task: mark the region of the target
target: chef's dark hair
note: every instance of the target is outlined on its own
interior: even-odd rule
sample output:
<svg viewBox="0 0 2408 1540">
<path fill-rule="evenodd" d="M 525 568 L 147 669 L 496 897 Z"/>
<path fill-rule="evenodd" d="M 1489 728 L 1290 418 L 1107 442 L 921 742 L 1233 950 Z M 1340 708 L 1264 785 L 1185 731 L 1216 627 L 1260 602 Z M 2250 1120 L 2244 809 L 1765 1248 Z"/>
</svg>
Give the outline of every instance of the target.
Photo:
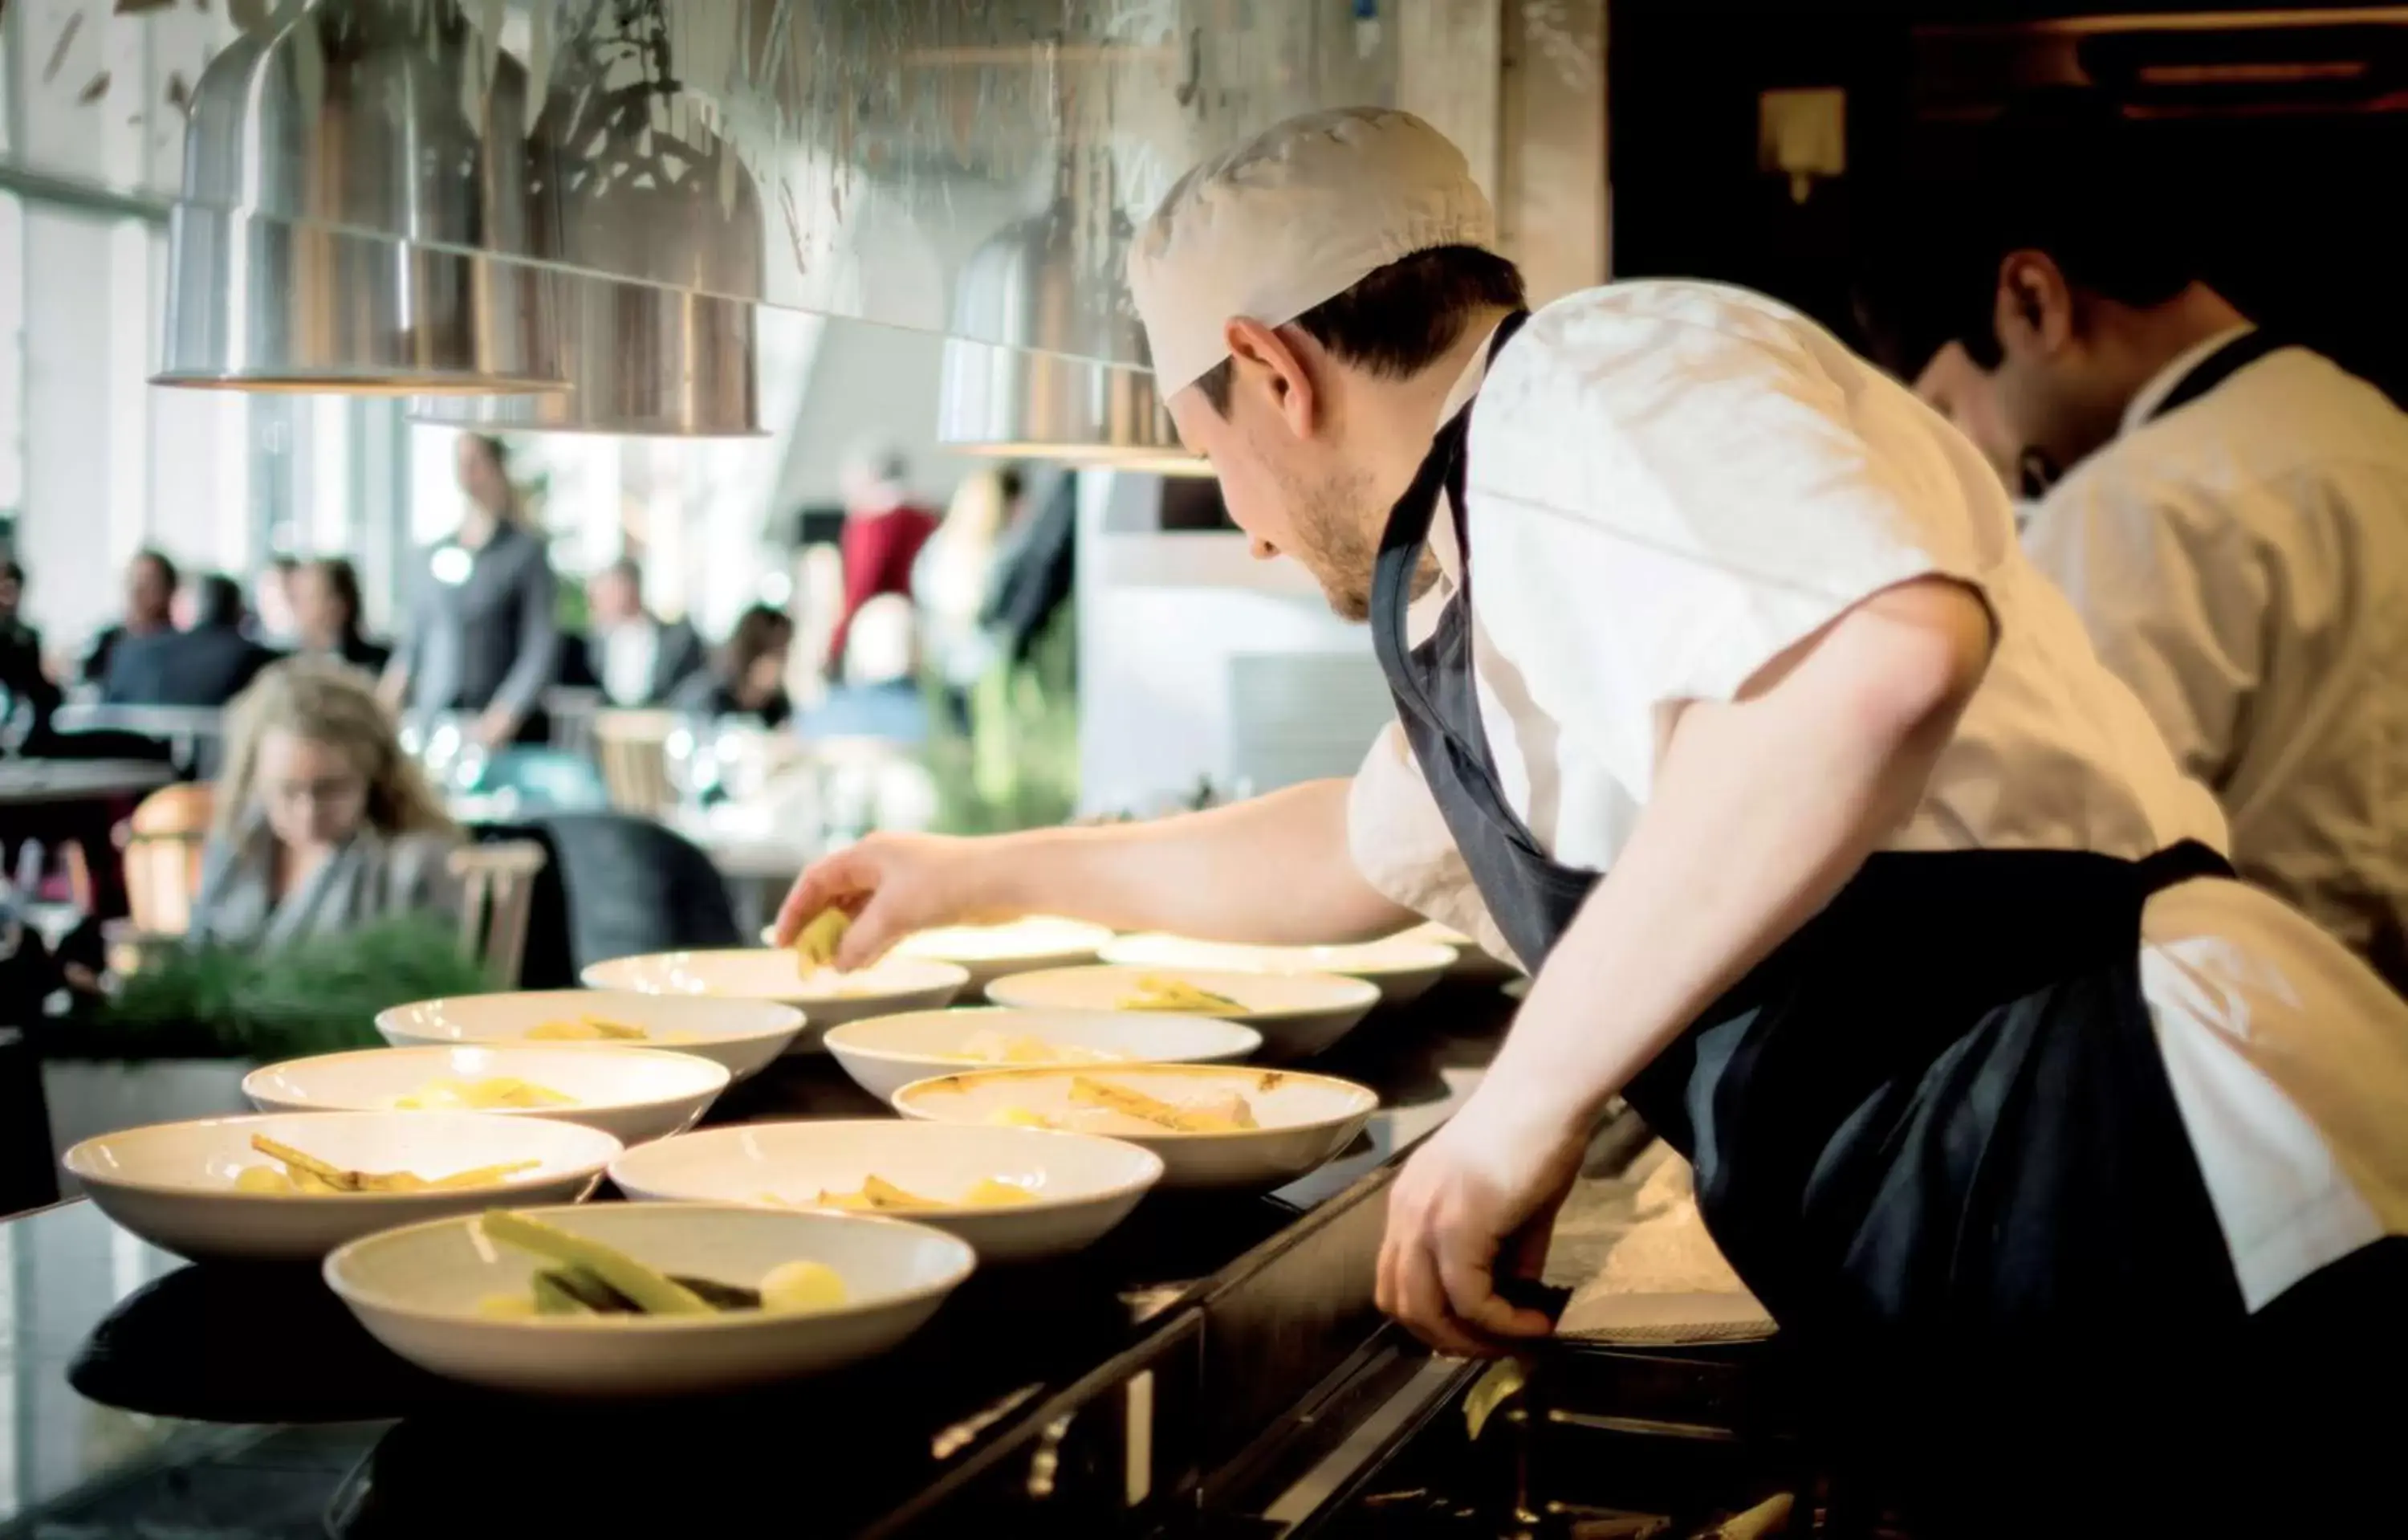
<svg viewBox="0 0 2408 1540">
<path fill-rule="evenodd" d="M 1511 261 L 1476 247 L 1453 245 L 1429 248 L 1376 269 L 1348 289 L 1296 317 L 1294 324 L 1341 361 L 1381 378 L 1408 379 L 1430 366 L 1456 343 L 1473 314 L 1483 307 L 1524 308 L 1526 301 L 1522 276 Z M 1216 411 L 1226 415 L 1232 390 L 1232 361 L 1226 357 L 1197 381 Z"/>
<path fill-rule="evenodd" d="M 2202 276 L 2201 248 L 2183 218 L 2169 171 L 2152 152 L 2144 127 L 2125 116 L 2114 100 L 2091 87 L 2052 87 L 2016 99 L 1983 132 L 1971 179 L 1904 189 L 1867 233 L 1866 248 L 1881 255 L 1859 279 L 1856 310 L 1877 360 L 1911 380 L 1948 340 L 1959 341 L 1981 367 L 1995 368 L 2003 355 L 1994 324 L 1998 276 L 2002 260 L 2018 250 L 2044 252 L 2074 287 L 2128 306 L 2147 307 L 2170 301 Z"/>
</svg>

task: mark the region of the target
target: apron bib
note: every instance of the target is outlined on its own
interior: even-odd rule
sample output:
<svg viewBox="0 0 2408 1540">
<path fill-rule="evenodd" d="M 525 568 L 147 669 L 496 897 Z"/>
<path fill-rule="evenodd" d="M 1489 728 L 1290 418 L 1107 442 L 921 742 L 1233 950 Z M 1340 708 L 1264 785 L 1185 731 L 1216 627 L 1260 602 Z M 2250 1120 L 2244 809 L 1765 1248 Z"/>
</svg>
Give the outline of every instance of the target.
<svg viewBox="0 0 2408 1540">
<path fill-rule="evenodd" d="M 2221 856 L 2190 842 L 2138 861 L 2066 850 L 1875 854 L 1833 900 L 1683 1032 L 1625 1091 L 1652 1127 L 1696 1166 L 1699 1212 L 1734 1268 L 1793 1339 L 1832 1350 L 1896 1352 L 1899 1363 L 1943 1344 L 2004 1358 L 2042 1341 L 2057 1347 L 2147 1321 L 2152 1331 L 2236 1325 L 2245 1316 L 2226 1247 L 2170 1087 L 2138 983 L 2141 912 L 2150 893 L 2193 877 L 2230 874 Z M 1599 877 L 1555 862 L 1500 793 L 1476 699 L 1471 655 L 1472 545 L 1463 478 L 1469 407 L 1442 427 L 1414 482 L 1391 514 L 1378 560 L 1371 617 L 1376 649 L 1418 764 L 1497 925 L 1535 972 Z M 1404 627 L 1412 578 L 1442 492 L 1455 516 L 1462 580 L 1429 640 L 1409 647 Z M 1521 323 L 1516 315 L 1499 328 L 1491 355 Z"/>
</svg>

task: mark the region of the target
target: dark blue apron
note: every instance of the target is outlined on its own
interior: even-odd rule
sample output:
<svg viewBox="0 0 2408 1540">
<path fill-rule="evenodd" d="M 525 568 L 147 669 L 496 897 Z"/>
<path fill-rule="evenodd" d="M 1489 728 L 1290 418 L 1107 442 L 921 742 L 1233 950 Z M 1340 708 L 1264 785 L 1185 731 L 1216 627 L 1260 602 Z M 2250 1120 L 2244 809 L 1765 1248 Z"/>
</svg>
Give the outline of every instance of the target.
<svg viewBox="0 0 2408 1540">
<path fill-rule="evenodd" d="M 2152 892 L 2196 876 L 2230 874 L 2220 855 L 2188 842 L 2140 860 L 2050 850 L 1875 854 L 1829 904 L 1684 1030 L 1625 1091 L 1651 1126 L 1695 1165 L 1700 1213 L 1734 1267 L 1785 1331 L 1853 1354 L 1872 1346 L 1911 1356 L 1943 1344 L 1994 1355 L 2128 1330 L 2135 1311 L 2168 1332 L 2236 1324 L 2244 1313 L 2227 1251 L 2168 1082 L 2136 977 L 2142 907 Z M 1418 764 L 1496 923 L 1528 967 L 1541 965 L 1599 875 L 1555 862 L 1500 793 L 1473 689 L 1470 623 L 1477 542 L 1463 492 L 1469 408 L 1441 428 L 1413 484 L 1391 514 L 1378 561 L 1371 614 L 1376 649 Z M 1409 647 L 1405 626 L 1412 579 L 1442 492 L 1455 517 L 1462 577 L 1431 638 Z"/>
</svg>

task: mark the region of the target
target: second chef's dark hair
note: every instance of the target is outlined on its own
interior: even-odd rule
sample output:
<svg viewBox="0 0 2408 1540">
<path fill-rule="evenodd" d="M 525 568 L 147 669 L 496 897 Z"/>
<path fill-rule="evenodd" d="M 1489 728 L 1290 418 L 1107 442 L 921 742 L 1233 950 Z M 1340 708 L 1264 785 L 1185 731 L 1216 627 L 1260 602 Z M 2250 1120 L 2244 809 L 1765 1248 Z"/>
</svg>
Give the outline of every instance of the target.
<svg viewBox="0 0 2408 1540">
<path fill-rule="evenodd" d="M 1483 307 L 1523 308 L 1526 302 L 1523 279 L 1512 261 L 1473 246 L 1429 247 L 1375 270 L 1346 290 L 1297 316 L 1293 323 L 1341 361 L 1383 379 L 1408 379 L 1435 362 L 1458 341 L 1473 314 Z M 1197 381 L 1216 411 L 1226 416 L 1232 389 L 1232 362 L 1225 357 Z"/>
</svg>

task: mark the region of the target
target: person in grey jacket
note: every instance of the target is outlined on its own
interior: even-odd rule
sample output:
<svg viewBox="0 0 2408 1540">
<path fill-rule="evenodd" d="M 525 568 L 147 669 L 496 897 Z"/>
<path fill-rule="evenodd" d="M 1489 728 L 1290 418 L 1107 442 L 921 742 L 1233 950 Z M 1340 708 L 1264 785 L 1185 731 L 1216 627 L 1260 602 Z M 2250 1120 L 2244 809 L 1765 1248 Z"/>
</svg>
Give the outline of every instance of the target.
<svg viewBox="0 0 2408 1540">
<path fill-rule="evenodd" d="M 540 698 L 558 672 L 562 644 L 555 614 L 555 582 L 542 536 L 523 523 L 501 441 L 483 435 L 461 436 L 457 468 L 466 507 L 456 533 L 426 552 L 409 602 L 408 624 L 384 673 L 380 694 L 417 719 L 450 711 L 473 714 L 475 737 L 488 748 L 543 738 Z"/>
<path fill-rule="evenodd" d="M 218 784 L 216 821 L 204 855 L 202 881 L 187 943 L 263 950 L 337 934 L 401 913 L 457 914 L 461 898 L 448 861 L 465 841 L 402 748 L 384 710 L 356 671 L 324 659 L 292 659 L 270 667 L 233 705 L 225 770 Z"/>
</svg>

